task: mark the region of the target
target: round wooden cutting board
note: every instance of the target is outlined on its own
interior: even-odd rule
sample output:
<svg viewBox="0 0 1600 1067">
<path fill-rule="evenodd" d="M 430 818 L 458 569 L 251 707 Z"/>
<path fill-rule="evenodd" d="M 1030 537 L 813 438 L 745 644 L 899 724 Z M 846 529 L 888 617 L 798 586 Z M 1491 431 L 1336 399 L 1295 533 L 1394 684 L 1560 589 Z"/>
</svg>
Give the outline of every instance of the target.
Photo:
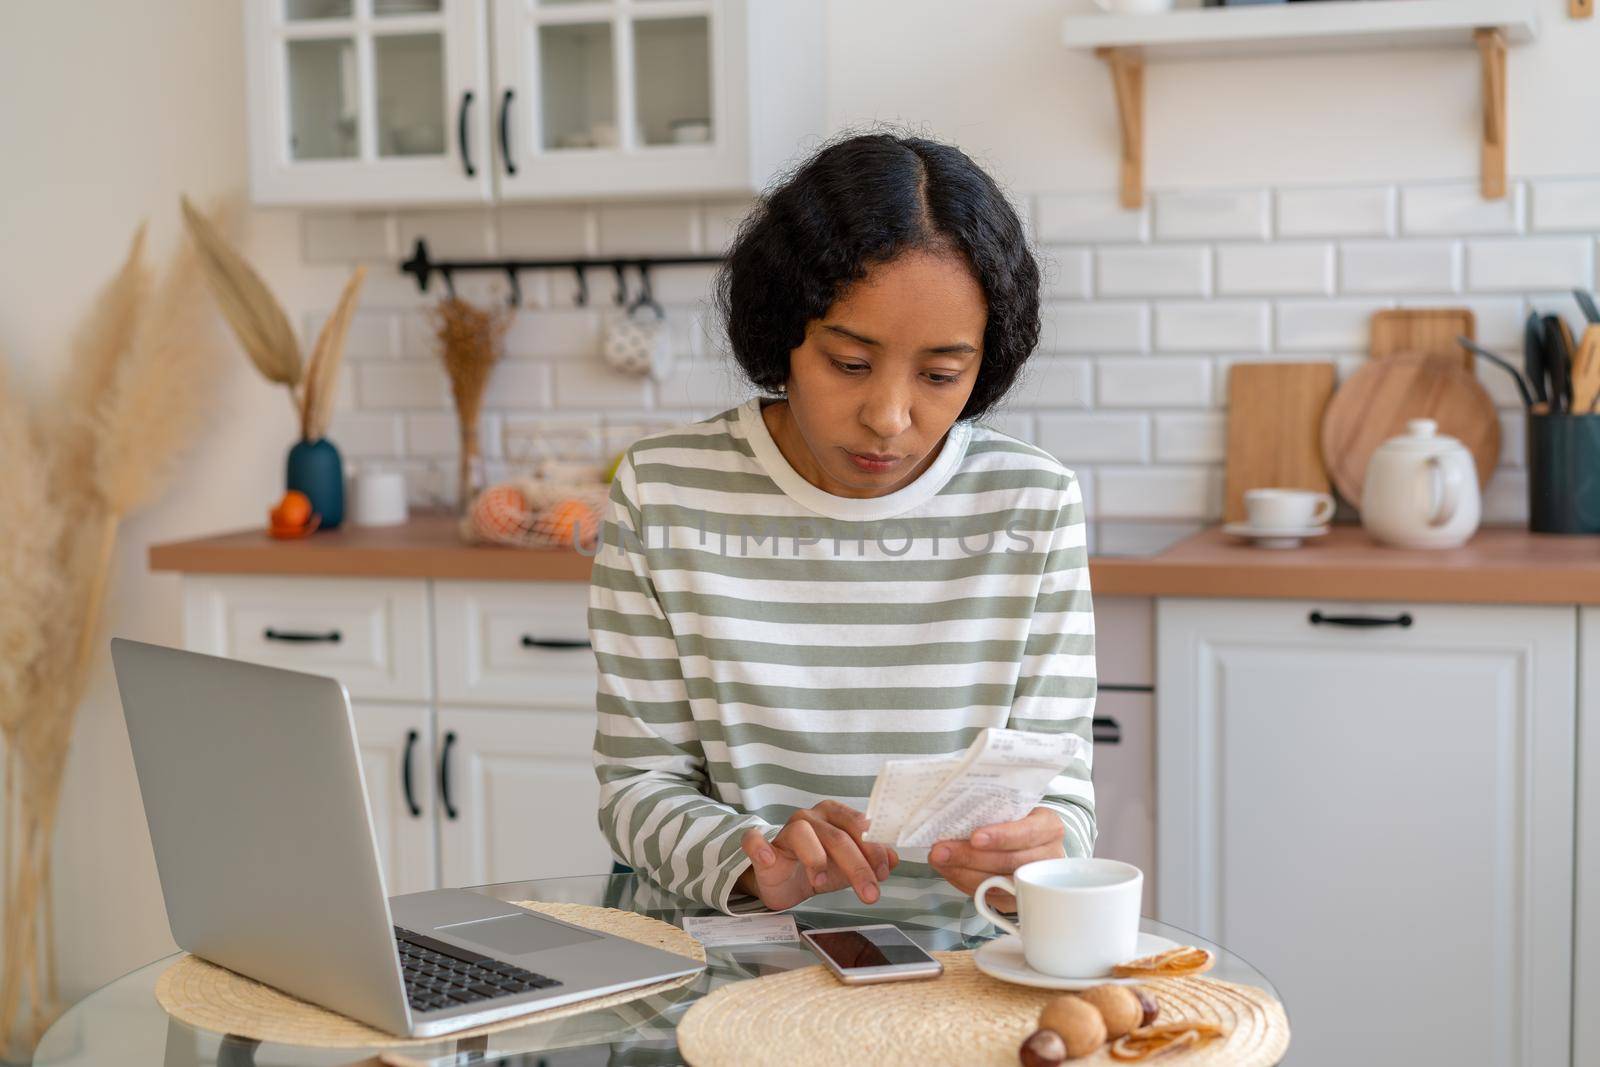
<svg viewBox="0 0 1600 1067">
<path fill-rule="evenodd" d="M 1374 451 L 1389 438 L 1404 433 L 1407 420 L 1424 418 L 1436 420 L 1439 433 L 1459 439 L 1474 456 L 1480 490 L 1485 486 L 1499 459 L 1501 427 L 1491 398 L 1477 378 L 1449 362 L 1422 356 L 1398 355 L 1367 363 L 1336 390 L 1326 410 L 1321 433 L 1323 457 L 1327 472 L 1339 494 L 1359 510 L 1367 467 Z"/>
</svg>

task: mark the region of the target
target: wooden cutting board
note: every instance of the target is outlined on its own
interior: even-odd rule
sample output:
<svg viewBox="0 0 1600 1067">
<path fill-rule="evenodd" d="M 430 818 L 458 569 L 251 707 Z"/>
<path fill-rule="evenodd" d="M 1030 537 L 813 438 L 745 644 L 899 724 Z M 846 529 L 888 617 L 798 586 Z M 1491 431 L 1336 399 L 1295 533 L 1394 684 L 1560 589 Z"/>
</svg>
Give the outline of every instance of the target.
<svg viewBox="0 0 1600 1067">
<path fill-rule="evenodd" d="M 1335 369 L 1332 363 L 1236 363 L 1229 370 L 1228 394 L 1229 398 L 1225 478 L 1225 521 L 1233 522 L 1245 519 L 1244 491 L 1262 487 L 1301 488 L 1329 492 L 1329 482 L 1323 464 L 1318 432 L 1335 383 Z"/>
<path fill-rule="evenodd" d="M 1437 356 L 1460 366 L 1470 374 L 1476 375 L 1475 358 L 1455 340 L 1460 335 L 1476 341 L 1474 312 L 1466 308 L 1419 308 L 1381 310 L 1372 315 L 1369 351 L 1370 358 L 1377 360 L 1397 354 L 1422 354 L 1430 357 Z"/>
<path fill-rule="evenodd" d="M 1474 456 L 1480 489 L 1486 484 L 1500 456 L 1500 425 L 1491 397 L 1476 377 L 1441 359 L 1415 354 L 1398 354 L 1368 363 L 1349 378 L 1335 393 L 1322 422 L 1322 452 L 1328 473 L 1342 498 L 1359 508 L 1367 465 L 1375 449 L 1389 438 L 1402 433 L 1410 419 L 1434 418 L 1440 434 L 1458 438 Z"/>
</svg>

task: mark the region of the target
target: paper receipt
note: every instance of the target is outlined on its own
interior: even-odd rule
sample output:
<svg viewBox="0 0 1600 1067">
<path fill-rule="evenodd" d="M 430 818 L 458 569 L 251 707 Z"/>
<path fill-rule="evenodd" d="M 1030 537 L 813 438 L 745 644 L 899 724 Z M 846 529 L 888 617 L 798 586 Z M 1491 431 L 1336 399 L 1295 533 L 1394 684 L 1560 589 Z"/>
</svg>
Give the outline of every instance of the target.
<svg viewBox="0 0 1600 1067">
<path fill-rule="evenodd" d="M 682 921 L 683 930 L 707 947 L 742 944 L 773 944 L 799 941 L 799 937 L 793 916 L 786 914 L 761 914 L 744 916 L 685 916 Z"/>
</svg>

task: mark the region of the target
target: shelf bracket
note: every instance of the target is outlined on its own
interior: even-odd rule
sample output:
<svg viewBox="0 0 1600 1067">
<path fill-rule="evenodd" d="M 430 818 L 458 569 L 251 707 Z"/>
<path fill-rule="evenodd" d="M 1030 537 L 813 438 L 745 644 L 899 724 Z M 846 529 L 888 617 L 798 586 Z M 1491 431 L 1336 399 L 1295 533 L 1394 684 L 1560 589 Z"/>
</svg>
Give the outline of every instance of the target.
<svg viewBox="0 0 1600 1067">
<path fill-rule="evenodd" d="M 1113 47 L 1096 49 L 1096 54 L 1110 69 L 1119 118 L 1121 145 L 1120 203 L 1125 208 L 1138 208 L 1143 205 L 1144 195 L 1143 161 L 1144 131 L 1143 117 L 1144 99 L 1143 59 L 1136 49 Z"/>
<path fill-rule="evenodd" d="M 1474 38 L 1479 51 L 1482 74 L 1482 98 L 1483 120 L 1480 169 L 1480 189 L 1483 199 L 1496 199 L 1505 197 L 1507 190 L 1506 131 L 1506 40 L 1502 30 L 1495 28 L 1479 28 L 1474 31 Z"/>
</svg>

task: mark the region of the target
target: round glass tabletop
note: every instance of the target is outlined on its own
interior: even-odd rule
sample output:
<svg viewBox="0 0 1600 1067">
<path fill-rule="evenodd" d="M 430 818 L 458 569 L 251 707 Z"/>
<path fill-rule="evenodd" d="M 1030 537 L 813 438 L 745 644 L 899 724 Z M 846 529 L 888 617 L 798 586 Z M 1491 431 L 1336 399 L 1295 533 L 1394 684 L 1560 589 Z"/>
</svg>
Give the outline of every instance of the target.
<svg viewBox="0 0 1600 1067">
<path fill-rule="evenodd" d="M 439 1067 L 506 1061 L 528 1067 L 679 1064 L 674 1029 L 693 1002 L 723 984 L 812 965 L 818 961 L 802 942 L 708 948 L 706 971 L 685 987 L 613 1007 L 473 1038 L 447 1038 L 394 1050 L 398 1058 L 374 1058 L 382 1049 L 318 1049 L 255 1042 L 196 1029 L 169 1017 L 154 999 L 156 981 L 178 956 L 165 957 L 115 980 L 73 1006 L 46 1032 L 35 1053 L 35 1067 L 97 1067 L 109 1063 L 174 1067 L 273 1065 L 285 1067 L 388 1064 Z M 972 899 L 938 878 L 890 877 L 877 904 L 863 905 L 849 889 L 815 897 L 790 911 L 801 929 L 875 922 L 896 924 L 921 946 L 931 951 L 973 949 L 1000 933 L 975 913 Z M 681 926 L 685 916 L 721 914 L 678 897 L 634 874 L 510 882 L 478 887 L 473 890 L 507 901 L 571 902 L 629 910 Z M 1206 948 L 1217 956 L 1211 977 L 1256 986 L 1278 996 L 1268 979 L 1240 957 L 1187 931 L 1144 918 L 1143 931 Z"/>
</svg>

